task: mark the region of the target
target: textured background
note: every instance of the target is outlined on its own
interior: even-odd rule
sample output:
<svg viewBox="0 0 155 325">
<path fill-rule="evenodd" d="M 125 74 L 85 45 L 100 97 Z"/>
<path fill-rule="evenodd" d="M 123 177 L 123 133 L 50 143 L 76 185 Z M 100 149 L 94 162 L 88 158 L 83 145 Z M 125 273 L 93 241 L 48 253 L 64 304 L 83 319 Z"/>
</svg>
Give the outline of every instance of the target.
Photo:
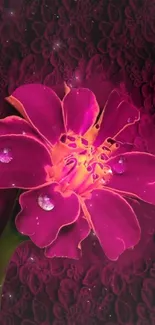
<svg viewBox="0 0 155 325">
<path fill-rule="evenodd" d="M 94 91 L 101 106 L 103 106 L 110 91 L 113 87 L 120 86 L 123 93 L 126 88 L 132 99 L 141 111 L 141 120 L 134 134 L 135 143 L 139 150 L 146 150 L 151 153 L 155 153 L 155 60 L 155 0 L 20 0 L 0 0 L 0 111 L 1 117 L 11 113 L 10 108 L 4 102 L 4 96 L 11 93 L 16 87 L 24 83 L 39 82 L 58 89 L 64 79 L 70 87 L 86 86 Z M 2 310 L 0 316 L 0 325 L 98 325 L 102 324 L 111 325 L 155 325 L 155 317 L 155 207 L 148 204 L 132 202 L 142 228 L 142 239 L 136 248 L 123 254 L 117 263 L 108 262 L 104 256 L 96 239 L 90 236 L 83 245 L 83 258 L 77 262 L 59 259 L 48 261 L 44 258 L 42 252 L 28 242 L 19 247 L 12 258 L 7 274 L 2 297 Z M 14 191 L 0 191 L 0 223 L 2 228 L 5 223 L 10 212 L 7 204 L 14 201 Z"/>
</svg>

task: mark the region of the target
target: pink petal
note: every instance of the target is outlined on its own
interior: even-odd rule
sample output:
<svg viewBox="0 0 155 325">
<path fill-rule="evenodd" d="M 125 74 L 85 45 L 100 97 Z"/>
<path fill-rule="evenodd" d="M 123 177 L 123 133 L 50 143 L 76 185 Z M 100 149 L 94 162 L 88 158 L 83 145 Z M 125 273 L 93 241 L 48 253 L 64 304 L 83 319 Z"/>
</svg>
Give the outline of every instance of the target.
<svg viewBox="0 0 155 325">
<path fill-rule="evenodd" d="M 115 138 L 115 140 L 123 143 L 127 143 L 134 144 L 135 139 L 139 133 L 138 130 L 138 126 L 139 122 L 135 122 L 134 124 L 130 124 L 126 125 L 127 126 L 120 131 L 122 132 L 119 132 Z"/>
<path fill-rule="evenodd" d="M 80 243 L 89 235 L 90 229 L 86 219 L 79 217 L 79 218 L 76 222 L 69 226 L 63 227 L 60 231 L 58 236 L 54 243 L 46 249 L 46 256 L 49 257 L 66 257 L 75 259 L 79 259 L 81 254 L 81 252 L 79 248 L 78 248 Z"/>
<path fill-rule="evenodd" d="M 78 89 L 71 89 L 71 91 L 64 97 L 63 102 L 64 118 L 65 124 L 67 131 L 72 131 L 77 134 L 82 135 L 87 132 L 88 129 L 92 127 L 96 120 L 97 116 L 99 112 L 99 108 L 95 95 L 88 89 L 84 88 L 80 88 Z"/>
<path fill-rule="evenodd" d="M 15 90 L 11 96 L 7 98 L 7 101 L 13 105 L 19 111 L 21 115 L 29 121 L 36 130 L 40 133 L 49 141 L 53 144 L 57 141 L 60 136 L 64 131 L 64 130 L 61 101 L 55 93 L 50 88 L 45 86 L 41 84 L 28 84 L 21 86 Z"/>
<path fill-rule="evenodd" d="M 18 134 L 23 135 L 27 135 L 34 136 L 39 138 L 39 135 L 34 130 L 29 123 L 22 118 L 21 118 L 17 116 L 10 116 L 0 120 L 0 135 Z"/>
<path fill-rule="evenodd" d="M 151 204 L 155 204 L 155 156 L 147 153 L 135 152 L 125 153 L 120 156 L 116 156 L 110 159 L 107 163 L 111 168 L 113 172 L 113 175 L 109 181 L 107 185 L 111 188 L 118 190 L 127 194 L 131 196 L 135 196 Z"/>
<path fill-rule="evenodd" d="M 116 150 L 112 150 L 110 154 L 109 153 L 109 157 L 113 157 L 117 155 L 120 155 L 127 152 L 136 151 L 140 151 L 144 152 L 145 150 L 145 144 L 143 139 L 138 136 L 139 132 L 138 131 L 138 122 L 135 122 L 134 124 L 126 126 L 115 138 L 116 141 L 118 146 L 117 145 Z"/>
<path fill-rule="evenodd" d="M 125 126 L 132 125 L 135 121 L 139 119 L 139 111 L 133 106 L 129 103 L 124 100 L 122 100 L 119 94 L 115 89 L 110 95 L 102 115 L 101 116 L 99 123 L 100 127 L 98 133 L 98 134 L 94 143 L 95 146 L 99 146 L 108 138 L 115 138 L 118 134 Z"/>
<path fill-rule="evenodd" d="M 56 239 L 61 228 L 65 225 L 69 225 L 75 222 L 79 215 L 80 207 L 78 199 L 76 195 L 72 193 L 68 197 L 64 197 L 60 192 L 56 191 L 57 183 L 47 185 L 43 186 L 38 189 L 26 192 L 20 196 L 21 211 L 18 215 L 16 219 L 16 224 L 18 231 L 23 234 L 28 235 L 35 244 L 40 247 L 46 247 L 52 243 Z"/>
<path fill-rule="evenodd" d="M 94 190 L 92 193 L 91 198 L 85 201 L 87 209 L 90 214 L 94 230 L 107 257 L 112 260 L 117 260 L 120 255 L 126 250 L 136 245 L 140 239 L 140 228 L 135 214 L 133 210 L 126 200 L 124 199 L 118 194 L 105 189 L 101 190 Z"/>
<path fill-rule="evenodd" d="M 44 183 L 48 180 L 48 168 L 52 166 L 51 158 L 45 146 L 38 140 L 29 136 L 17 135 L 9 135 L 3 136 L 3 134 L 0 138 L 0 188 L 9 188 L 13 187 L 29 189 L 40 185 Z"/>
</svg>

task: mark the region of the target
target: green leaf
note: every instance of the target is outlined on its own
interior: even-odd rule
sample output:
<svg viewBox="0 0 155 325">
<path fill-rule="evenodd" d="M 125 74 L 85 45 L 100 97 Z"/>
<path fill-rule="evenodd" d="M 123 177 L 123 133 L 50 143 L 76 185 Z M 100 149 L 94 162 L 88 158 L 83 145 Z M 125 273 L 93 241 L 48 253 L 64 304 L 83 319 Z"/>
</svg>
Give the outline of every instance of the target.
<svg viewBox="0 0 155 325">
<path fill-rule="evenodd" d="M 9 221 L 0 237 L 0 286 L 2 285 L 5 278 L 7 268 L 9 264 L 9 262 L 15 250 L 21 243 L 27 239 L 26 237 L 20 235 L 11 225 L 11 221 Z"/>
</svg>

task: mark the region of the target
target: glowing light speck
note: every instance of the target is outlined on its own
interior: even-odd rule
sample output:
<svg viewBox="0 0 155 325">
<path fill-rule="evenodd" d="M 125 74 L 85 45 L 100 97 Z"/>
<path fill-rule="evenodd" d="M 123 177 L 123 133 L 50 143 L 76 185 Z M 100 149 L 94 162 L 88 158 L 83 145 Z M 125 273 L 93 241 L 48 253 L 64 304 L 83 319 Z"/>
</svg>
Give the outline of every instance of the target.
<svg viewBox="0 0 155 325">
<path fill-rule="evenodd" d="M 60 41 L 56 41 L 53 46 L 53 50 L 58 51 L 61 47 L 62 49 L 62 45 Z"/>
</svg>

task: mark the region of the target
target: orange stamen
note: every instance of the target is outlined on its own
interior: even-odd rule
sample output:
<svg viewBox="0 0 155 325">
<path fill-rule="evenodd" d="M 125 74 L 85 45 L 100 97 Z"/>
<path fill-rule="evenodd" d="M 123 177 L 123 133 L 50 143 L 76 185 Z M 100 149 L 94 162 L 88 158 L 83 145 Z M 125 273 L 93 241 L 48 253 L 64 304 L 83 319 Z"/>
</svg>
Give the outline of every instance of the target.
<svg viewBox="0 0 155 325">
<path fill-rule="evenodd" d="M 91 217 L 85 204 L 84 200 L 80 197 L 79 198 L 79 202 L 80 200 L 82 210 L 84 214 L 84 216 L 88 223 L 91 229 L 95 232 L 94 226 L 92 222 Z"/>
<path fill-rule="evenodd" d="M 73 151 L 73 148 L 69 147 L 64 143 L 60 142 L 58 142 L 51 150 L 51 156 L 53 164 L 56 165 L 61 162 L 64 158 L 69 156 Z"/>
</svg>

